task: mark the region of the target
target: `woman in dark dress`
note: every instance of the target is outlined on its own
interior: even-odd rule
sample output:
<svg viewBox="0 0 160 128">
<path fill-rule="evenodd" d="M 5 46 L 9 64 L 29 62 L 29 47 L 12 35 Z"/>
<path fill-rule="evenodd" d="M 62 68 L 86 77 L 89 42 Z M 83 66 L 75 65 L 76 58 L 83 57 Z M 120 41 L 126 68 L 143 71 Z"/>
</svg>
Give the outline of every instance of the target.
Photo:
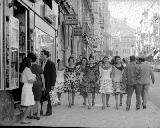
<svg viewBox="0 0 160 128">
<path fill-rule="evenodd" d="M 36 74 L 36 80 L 33 84 L 33 89 L 32 87 L 35 101 L 36 102 L 35 107 L 37 111 L 37 116 L 35 117 L 34 118 L 38 120 L 40 120 L 40 114 L 41 106 L 40 102 L 42 95 L 42 90 L 46 89 L 45 88 L 45 83 L 44 78 L 43 71 L 40 65 L 37 64 L 37 58 L 35 54 L 33 53 L 29 53 L 27 57 L 31 59 L 32 67 L 31 65 L 31 70 L 33 74 Z"/>
</svg>

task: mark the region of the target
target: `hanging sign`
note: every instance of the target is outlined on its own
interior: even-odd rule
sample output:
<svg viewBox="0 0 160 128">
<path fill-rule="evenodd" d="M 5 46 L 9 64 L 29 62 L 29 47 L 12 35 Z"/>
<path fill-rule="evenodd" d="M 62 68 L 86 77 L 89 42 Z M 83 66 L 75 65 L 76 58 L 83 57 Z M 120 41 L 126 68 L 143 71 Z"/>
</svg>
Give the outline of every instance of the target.
<svg viewBox="0 0 160 128">
<path fill-rule="evenodd" d="M 74 36 L 82 36 L 82 28 L 80 27 L 76 27 L 78 28 L 74 28 L 73 31 Z"/>
<path fill-rule="evenodd" d="M 67 14 L 65 15 L 64 16 L 64 24 L 69 25 L 78 25 L 78 15 L 74 14 Z"/>
</svg>

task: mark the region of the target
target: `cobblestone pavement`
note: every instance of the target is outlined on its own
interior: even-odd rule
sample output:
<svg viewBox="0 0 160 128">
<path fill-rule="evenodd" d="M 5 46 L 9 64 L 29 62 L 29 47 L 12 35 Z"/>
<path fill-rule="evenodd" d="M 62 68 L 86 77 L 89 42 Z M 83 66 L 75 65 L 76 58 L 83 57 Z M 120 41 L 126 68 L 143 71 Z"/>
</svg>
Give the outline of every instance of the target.
<svg viewBox="0 0 160 128">
<path fill-rule="evenodd" d="M 123 101 L 123 106 L 118 109 L 120 110 L 115 110 L 115 101 L 114 96 L 111 96 L 109 103 L 111 107 L 107 108 L 104 110 L 101 109 L 101 97 L 100 95 L 96 95 L 96 105 L 90 110 L 87 109 L 87 106 L 82 105 L 83 101 L 82 97 L 78 94 L 76 94 L 75 102 L 75 106 L 71 107 L 73 108 L 68 108 L 67 95 L 66 93 L 62 95 L 62 105 L 60 106 L 53 107 L 53 115 L 51 116 L 45 116 L 41 117 L 41 120 L 30 120 L 31 124 L 27 125 L 23 125 L 18 122 L 18 123 L 14 124 L 14 126 L 39 126 L 66 127 L 97 127 L 118 128 L 160 128 L 160 112 L 158 108 L 150 102 L 148 102 L 148 105 L 146 110 L 140 109 L 142 110 L 136 111 L 135 108 L 135 94 L 133 95 L 132 100 L 132 106 L 130 111 L 128 113 L 125 109 L 126 95 L 124 96 Z M 46 108 L 46 103 L 45 106 Z"/>
</svg>

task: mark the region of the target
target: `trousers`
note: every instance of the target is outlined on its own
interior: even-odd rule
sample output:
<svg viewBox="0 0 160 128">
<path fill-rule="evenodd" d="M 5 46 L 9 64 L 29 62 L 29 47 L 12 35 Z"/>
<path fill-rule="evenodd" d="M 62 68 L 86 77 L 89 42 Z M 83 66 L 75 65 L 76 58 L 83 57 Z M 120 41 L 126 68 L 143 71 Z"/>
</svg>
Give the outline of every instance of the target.
<svg viewBox="0 0 160 128">
<path fill-rule="evenodd" d="M 142 84 L 141 87 L 141 95 L 142 99 L 143 103 L 142 101 L 143 106 L 146 106 L 148 98 L 148 93 L 150 85 L 151 84 Z"/>
</svg>

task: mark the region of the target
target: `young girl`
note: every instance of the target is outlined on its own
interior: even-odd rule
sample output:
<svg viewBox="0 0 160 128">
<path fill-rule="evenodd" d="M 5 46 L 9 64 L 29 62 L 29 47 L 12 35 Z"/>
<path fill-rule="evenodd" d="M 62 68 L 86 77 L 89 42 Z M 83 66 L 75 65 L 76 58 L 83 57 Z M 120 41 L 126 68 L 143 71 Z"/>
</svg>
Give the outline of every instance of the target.
<svg viewBox="0 0 160 128">
<path fill-rule="evenodd" d="M 27 58 L 26 57 L 23 61 L 23 68 L 22 77 L 22 81 L 24 84 L 22 89 L 21 100 L 21 105 L 25 107 L 26 108 L 25 111 L 24 117 L 23 117 L 21 122 L 22 124 L 26 124 L 31 123 L 26 121 L 26 117 L 27 117 L 30 111 L 33 106 L 34 104 L 35 106 L 34 96 L 32 90 L 33 84 L 36 80 L 36 75 L 32 73 L 30 68 L 31 66 L 31 60 Z"/>
<path fill-rule="evenodd" d="M 71 108 L 71 105 L 74 105 L 74 99 L 75 93 L 78 89 L 78 87 L 77 87 L 79 83 L 78 82 L 77 75 L 77 71 L 74 61 L 74 57 L 69 57 L 68 61 L 69 65 L 65 68 L 64 74 L 65 86 L 66 90 L 68 93 L 68 99 L 69 103 L 68 107 Z"/>
<path fill-rule="evenodd" d="M 122 83 L 122 76 L 124 68 L 121 62 L 121 60 L 120 56 L 116 56 L 115 59 L 115 63 L 113 67 L 113 73 L 112 77 L 113 83 L 113 92 L 115 96 L 116 104 L 116 109 L 118 109 L 118 96 L 124 89 Z M 120 107 L 122 103 L 122 96 L 121 94 L 120 101 Z"/>
<path fill-rule="evenodd" d="M 109 59 L 106 55 L 103 59 L 103 65 L 99 68 L 100 72 L 100 89 L 99 91 L 102 95 L 102 105 L 103 103 L 102 108 L 102 110 L 105 109 L 105 108 L 106 103 L 108 108 L 109 106 L 108 102 L 109 100 L 110 94 L 113 93 L 112 85 L 112 81 L 111 77 L 112 73 L 112 67 L 109 62 Z"/>
</svg>

